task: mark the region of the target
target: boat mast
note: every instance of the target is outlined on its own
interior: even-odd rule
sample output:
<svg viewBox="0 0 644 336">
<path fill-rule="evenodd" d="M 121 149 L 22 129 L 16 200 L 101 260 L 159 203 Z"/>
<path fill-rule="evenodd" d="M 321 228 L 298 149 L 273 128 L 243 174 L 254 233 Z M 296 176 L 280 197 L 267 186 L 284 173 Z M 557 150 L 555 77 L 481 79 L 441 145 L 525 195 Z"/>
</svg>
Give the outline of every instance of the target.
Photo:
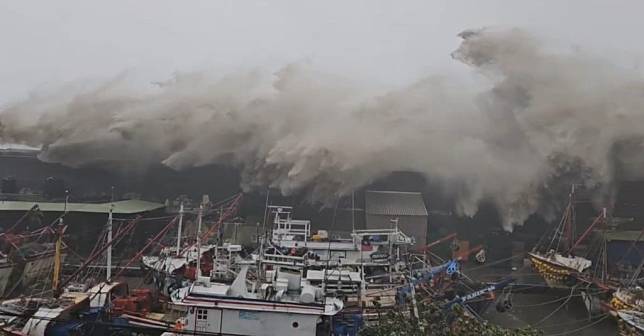
<svg viewBox="0 0 644 336">
<path fill-rule="evenodd" d="M 112 247 L 111 243 L 113 238 L 113 212 L 114 204 L 112 203 L 109 208 L 107 228 L 107 243 L 111 245 L 107 248 L 106 257 L 106 281 L 109 283 L 111 280 L 112 264 Z"/>
<path fill-rule="evenodd" d="M 176 249 L 176 256 L 179 257 L 181 253 L 181 242 L 182 228 L 182 224 L 184 212 L 184 209 L 183 200 L 180 205 L 179 213 L 178 226 L 177 240 Z"/>
<path fill-rule="evenodd" d="M 352 197 L 351 201 L 352 201 L 351 207 L 352 221 L 352 231 L 355 232 L 355 191 L 352 192 Z"/>
<path fill-rule="evenodd" d="M 52 288 L 54 292 L 58 291 L 60 282 L 61 262 L 62 241 L 62 237 L 63 229 L 62 231 L 63 223 L 63 219 L 61 216 L 57 230 L 57 238 L 55 246 L 54 266 L 52 284 Z"/>
<path fill-rule="evenodd" d="M 55 294 L 59 291 L 60 281 L 60 277 L 62 265 L 62 239 L 64 223 L 64 217 L 67 211 L 67 206 L 69 195 L 67 190 L 65 199 L 63 215 L 59 219 L 59 224 L 57 230 L 57 239 L 55 245 L 54 267 L 53 271 L 52 288 Z"/>
<path fill-rule="evenodd" d="M 566 217 L 567 215 L 564 231 L 565 238 L 567 242 L 567 247 L 569 248 L 573 246 L 575 242 L 574 241 L 574 229 L 575 221 L 574 204 L 575 184 L 571 184 L 571 191 L 569 195 L 569 202 Z"/>
<path fill-rule="evenodd" d="M 366 283 L 364 267 L 363 246 L 363 241 L 366 236 L 359 236 L 361 241 L 359 242 L 360 246 L 360 263 L 361 281 L 361 285 L 360 289 L 361 293 L 360 297 L 362 302 L 363 295 L 367 294 L 366 293 Z M 355 230 L 355 190 L 352 193 L 352 207 L 351 211 L 352 215 L 352 234 L 356 235 Z"/>
<path fill-rule="evenodd" d="M 196 241 L 197 249 L 197 258 L 196 273 L 195 280 L 198 280 L 201 275 L 200 260 L 201 262 L 201 236 L 200 238 L 201 232 L 202 221 L 203 209 L 203 204 L 201 204 L 199 208 L 198 217 L 197 238 L 197 243 Z"/>
<path fill-rule="evenodd" d="M 390 262 L 389 267 L 389 282 L 392 283 L 393 281 L 393 277 L 392 273 L 394 270 L 392 257 L 393 259 L 393 247 L 392 236 L 394 235 L 390 233 L 390 235 L 387 240 L 388 240 L 389 250 L 389 258 Z M 395 232 L 394 234 L 398 234 L 398 228 L 399 218 L 394 218 L 396 219 L 391 219 L 390 223 L 392 224 L 393 232 Z"/>
<path fill-rule="evenodd" d="M 607 248 L 606 233 L 608 228 L 607 217 L 607 210 L 604 206 L 602 213 L 603 214 L 603 218 L 602 243 L 603 244 L 602 259 L 603 263 L 602 268 L 602 282 L 606 282 L 608 278 L 608 269 Z"/>
</svg>

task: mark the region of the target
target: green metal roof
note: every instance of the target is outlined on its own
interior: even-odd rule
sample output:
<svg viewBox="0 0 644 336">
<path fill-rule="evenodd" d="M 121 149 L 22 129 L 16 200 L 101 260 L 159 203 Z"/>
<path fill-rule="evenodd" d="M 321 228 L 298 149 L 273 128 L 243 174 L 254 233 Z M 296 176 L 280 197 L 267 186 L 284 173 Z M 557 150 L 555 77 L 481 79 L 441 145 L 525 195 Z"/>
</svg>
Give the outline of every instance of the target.
<svg viewBox="0 0 644 336">
<path fill-rule="evenodd" d="M 109 203 L 67 203 L 67 212 L 92 213 L 108 213 L 111 204 L 114 204 L 113 214 L 133 214 L 151 211 L 165 207 L 164 204 L 138 200 L 125 200 Z M 38 202 L 16 201 L 0 201 L 0 211 L 27 211 L 37 204 L 42 212 L 63 212 L 65 208 L 65 203 Z"/>
<path fill-rule="evenodd" d="M 429 216 L 421 193 L 417 192 L 382 191 L 373 191 L 369 190 L 365 192 L 366 213 L 372 215 L 401 216 Z"/>
<path fill-rule="evenodd" d="M 609 242 L 614 240 L 619 241 L 636 241 L 639 236 L 640 240 L 640 241 L 644 242 L 644 235 L 640 236 L 641 231 L 614 231 L 610 232 L 606 232 L 606 238 Z"/>
</svg>

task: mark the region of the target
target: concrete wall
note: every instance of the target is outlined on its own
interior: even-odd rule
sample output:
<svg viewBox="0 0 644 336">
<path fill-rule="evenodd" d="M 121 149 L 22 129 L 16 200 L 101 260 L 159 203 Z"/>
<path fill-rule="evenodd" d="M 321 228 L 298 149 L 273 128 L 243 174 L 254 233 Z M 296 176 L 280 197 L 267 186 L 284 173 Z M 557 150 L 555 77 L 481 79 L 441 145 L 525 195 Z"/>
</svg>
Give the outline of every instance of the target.
<svg viewBox="0 0 644 336">
<path fill-rule="evenodd" d="M 426 244 L 427 231 L 428 225 L 427 216 L 394 216 L 378 215 L 366 214 L 366 225 L 367 229 L 391 228 L 391 220 L 397 218 L 399 219 L 398 225 L 400 230 L 406 234 L 415 238 L 416 242 L 416 246 L 421 246 Z"/>
</svg>

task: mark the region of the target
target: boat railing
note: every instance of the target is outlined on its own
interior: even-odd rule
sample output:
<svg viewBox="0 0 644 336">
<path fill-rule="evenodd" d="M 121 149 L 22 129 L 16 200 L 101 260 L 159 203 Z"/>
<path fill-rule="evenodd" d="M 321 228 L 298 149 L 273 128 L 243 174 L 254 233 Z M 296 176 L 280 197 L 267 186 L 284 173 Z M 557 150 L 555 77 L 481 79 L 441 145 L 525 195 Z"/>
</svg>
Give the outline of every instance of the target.
<svg viewBox="0 0 644 336">
<path fill-rule="evenodd" d="M 274 242 L 285 240 L 294 241 L 301 241 L 306 242 L 310 234 L 310 221 L 304 220 L 294 220 L 289 218 L 283 219 L 276 218 L 273 229 L 272 236 Z"/>
<path fill-rule="evenodd" d="M 296 266 L 303 267 L 305 263 L 304 257 L 300 256 L 293 256 L 277 254 L 264 254 L 262 262 L 268 264 L 280 265 L 287 266 Z"/>
<path fill-rule="evenodd" d="M 355 230 L 352 235 L 360 240 L 361 240 L 365 237 L 378 236 L 387 236 L 387 242 L 390 241 L 396 244 L 414 244 L 414 238 L 406 235 L 405 233 L 397 229 L 364 229 L 362 230 Z"/>
</svg>

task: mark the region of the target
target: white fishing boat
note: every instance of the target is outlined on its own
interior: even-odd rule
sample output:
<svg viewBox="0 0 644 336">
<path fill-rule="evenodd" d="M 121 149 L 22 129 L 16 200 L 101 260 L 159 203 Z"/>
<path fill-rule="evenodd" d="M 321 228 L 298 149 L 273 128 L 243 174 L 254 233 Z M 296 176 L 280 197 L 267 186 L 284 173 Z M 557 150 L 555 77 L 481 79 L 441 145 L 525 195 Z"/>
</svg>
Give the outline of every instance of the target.
<svg viewBox="0 0 644 336">
<path fill-rule="evenodd" d="M 176 246 L 162 248 L 158 254 L 154 255 L 142 256 L 141 263 L 144 270 L 150 271 L 156 287 L 162 295 L 169 296 L 172 291 L 180 287 L 187 286 L 198 277 L 210 275 L 210 270 L 215 269 L 220 273 L 214 274 L 222 280 L 233 281 L 235 272 L 231 272 L 239 253 L 242 249 L 240 245 L 215 243 L 216 244 L 204 243 L 215 233 L 225 220 L 235 212 L 242 195 L 238 195 L 232 199 L 226 208 L 222 207 L 219 219 L 203 237 L 199 237 L 198 242 L 184 246 L 182 234 L 182 227 L 184 216 L 184 207 L 181 203 L 178 219 L 178 227 L 176 241 Z M 197 214 L 198 226 L 201 227 L 205 208 L 201 205 Z M 204 265 L 195 265 L 198 259 Z M 202 275 L 197 273 L 198 267 L 202 271 Z"/>
<path fill-rule="evenodd" d="M 328 296 L 323 286 L 314 286 L 304 275 L 303 256 L 283 256 L 283 260 L 265 259 L 261 243 L 259 253 L 252 260 L 238 261 L 239 270 L 231 284 L 218 280 L 217 273 L 222 271 L 216 267 L 204 274 L 201 269 L 201 254 L 197 254 L 196 269 L 197 278 L 191 285 L 175 290 L 171 296 L 171 306 L 183 308 L 185 316 L 179 319 L 175 328 L 178 333 L 195 333 L 200 332 L 227 335 L 315 335 L 321 324 L 344 308 L 342 301 L 336 298 Z M 200 244 L 201 220 L 198 220 L 197 244 Z M 254 271 L 250 278 L 248 270 L 252 267 Z M 150 321 L 143 321 L 149 325 Z"/>
<path fill-rule="evenodd" d="M 198 252 L 203 260 L 208 260 L 208 257 L 217 246 L 212 244 L 198 246 L 191 246 L 183 250 L 178 254 L 171 248 L 165 248 L 157 255 L 147 256 L 143 256 L 141 260 L 142 266 L 145 270 L 151 271 L 153 281 L 155 285 L 163 295 L 169 296 L 171 292 L 179 287 L 187 285 L 195 279 L 195 265 Z"/>
<path fill-rule="evenodd" d="M 306 256 L 306 265 L 311 266 L 362 266 L 366 267 L 387 265 L 394 267 L 402 262 L 401 255 L 406 247 L 411 247 L 414 243 L 414 238 L 399 230 L 394 220 L 390 229 L 353 230 L 348 238 L 339 238 L 329 237 L 328 232 L 320 229 L 316 234 L 311 234 L 311 223 L 307 220 L 292 219 L 292 207 L 284 206 L 269 206 L 274 216 L 271 237 L 271 244 L 282 252 L 291 255 L 301 255 Z"/>
<path fill-rule="evenodd" d="M 294 335 L 315 335 L 319 325 L 328 318 L 337 314 L 343 307 L 342 301 L 325 295 L 321 288 L 311 285 L 297 273 L 280 268 L 271 273 L 271 283 L 261 283 L 259 287 L 253 286 L 249 290 L 246 278 L 249 266 L 244 264 L 233 284 L 211 282 L 209 278 L 201 278 L 190 286 L 176 291 L 172 295 L 173 304 L 186 307 L 187 315 L 182 320 L 182 332 L 202 332 L 229 335 L 280 335 L 285 336 Z"/>
</svg>

